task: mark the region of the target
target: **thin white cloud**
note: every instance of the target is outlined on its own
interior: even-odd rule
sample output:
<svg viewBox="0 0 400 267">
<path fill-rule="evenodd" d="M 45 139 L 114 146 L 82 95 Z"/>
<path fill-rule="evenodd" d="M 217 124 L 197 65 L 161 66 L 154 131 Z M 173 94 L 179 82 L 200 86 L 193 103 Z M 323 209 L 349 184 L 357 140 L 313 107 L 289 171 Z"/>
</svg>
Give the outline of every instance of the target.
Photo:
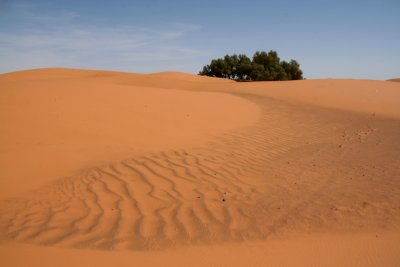
<svg viewBox="0 0 400 267">
<path fill-rule="evenodd" d="M 182 45 L 181 41 L 189 34 L 200 29 L 198 25 L 184 24 L 175 24 L 157 27 L 140 27 L 114 26 L 104 27 L 97 25 L 82 25 L 75 22 L 79 15 L 73 12 L 64 12 L 56 16 L 38 15 L 31 12 L 32 6 L 18 6 L 24 13 L 23 19 L 26 26 L 17 28 L 12 30 L 0 29 L 0 72 L 6 72 L 23 69 L 45 67 L 107 68 L 131 71 L 141 71 L 139 62 L 148 64 L 143 69 L 149 69 L 160 72 L 159 66 L 169 67 L 165 61 L 175 61 L 174 65 L 169 66 L 176 66 L 176 62 L 188 60 L 201 55 L 202 52 Z"/>
</svg>

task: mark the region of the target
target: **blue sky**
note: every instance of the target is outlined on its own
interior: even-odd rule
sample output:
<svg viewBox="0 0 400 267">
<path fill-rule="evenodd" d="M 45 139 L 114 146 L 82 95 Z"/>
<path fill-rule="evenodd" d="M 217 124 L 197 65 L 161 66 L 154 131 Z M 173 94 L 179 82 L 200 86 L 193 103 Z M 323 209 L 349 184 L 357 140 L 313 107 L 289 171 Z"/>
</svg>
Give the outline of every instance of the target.
<svg viewBox="0 0 400 267">
<path fill-rule="evenodd" d="M 213 58 L 234 53 L 244 53 L 250 56 L 257 50 L 276 50 L 283 60 L 295 59 L 300 63 L 306 78 L 351 78 L 384 79 L 400 76 L 400 0 L 306 1 L 250 1 L 222 0 L 182 1 L 178 0 L 116 1 L 33 0 L 29 1 L 0 0 L 0 73 L 40 67 L 66 67 L 141 72 L 179 71 L 196 73 Z"/>
</svg>

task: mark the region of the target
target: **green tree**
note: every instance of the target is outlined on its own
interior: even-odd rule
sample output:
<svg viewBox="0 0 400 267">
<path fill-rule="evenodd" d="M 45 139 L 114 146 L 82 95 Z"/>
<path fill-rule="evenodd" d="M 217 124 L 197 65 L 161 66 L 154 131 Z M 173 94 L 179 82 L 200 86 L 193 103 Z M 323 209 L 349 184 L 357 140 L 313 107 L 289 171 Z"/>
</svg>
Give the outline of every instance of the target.
<svg viewBox="0 0 400 267">
<path fill-rule="evenodd" d="M 224 58 L 213 59 L 209 65 L 204 66 L 202 71 L 199 72 L 199 75 L 204 75 L 209 76 L 226 78 L 234 80 L 243 81 L 247 80 L 258 81 L 292 80 L 303 79 L 303 74 L 297 61 L 293 60 L 289 62 L 281 61 L 276 51 L 272 50 L 268 52 L 262 51 L 257 51 L 253 56 L 252 60 L 243 54 L 224 55 Z"/>
<path fill-rule="evenodd" d="M 255 63 L 263 66 L 264 70 L 262 74 L 258 75 L 256 80 L 260 81 L 261 80 L 265 81 L 282 80 L 286 80 L 287 76 L 284 69 L 281 65 L 280 63 L 280 59 L 276 51 L 271 50 L 270 52 L 261 51 L 258 51 L 254 54 L 253 59 L 253 63 Z"/>
<path fill-rule="evenodd" d="M 263 65 L 256 63 L 252 62 L 251 67 L 251 71 L 250 76 L 251 80 L 256 81 L 258 81 L 262 79 L 263 75 L 265 75 L 265 70 Z"/>
<path fill-rule="evenodd" d="M 224 60 L 222 59 L 214 59 L 216 60 L 212 60 L 210 66 L 211 72 L 215 77 L 219 77 L 228 78 L 226 71 L 226 65 Z"/>
<path fill-rule="evenodd" d="M 285 61 L 284 60 L 281 64 L 283 68 L 287 74 L 288 78 L 288 80 L 299 80 L 303 79 L 303 74 L 299 64 L 296 60 L 291 60 L 289 63 Z"/>
<path fill-rule="evenodd" d="M 244 54 L 239 54 L 238 57 L 238 61 L 236 69 L 236 73 L 237 79 L 242 80 L 250 80 L 250 76 L 252 71 L 252 63 L 250 59 Z"/>
<path fill-rule="evenodd" d="M 228 79 L 234 79 L 234 75 L 236 64 L 234 57 L 235 56 L 225 55 L 224 60 L 223 58 L 224 64 L 224 68 L 225 66 L 224 72 Z"/>
<path fill-rule="evenodd" d="M 210 65 L 207 65 L 203 67 L 202 71 L 199 72 L 199 75 L 208 76 L 213 76 L 212 74 Z"/>
</svg>

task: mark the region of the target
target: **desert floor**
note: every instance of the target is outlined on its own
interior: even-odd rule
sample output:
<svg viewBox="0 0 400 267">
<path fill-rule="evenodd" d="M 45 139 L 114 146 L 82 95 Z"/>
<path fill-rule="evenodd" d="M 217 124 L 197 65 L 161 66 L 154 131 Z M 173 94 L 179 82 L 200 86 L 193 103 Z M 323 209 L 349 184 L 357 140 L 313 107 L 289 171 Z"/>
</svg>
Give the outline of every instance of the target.
<svg viewBox="0 0 400 267">
<path fill-rule="evenodd" d="M 326 79 L 280 82 L 242 83 L 181 73 L 137 74 L 69 69 L 41 69 L 0 75 L 0 266 L 400 266 L 400 83 L 387 81 Z"/>
</svg>

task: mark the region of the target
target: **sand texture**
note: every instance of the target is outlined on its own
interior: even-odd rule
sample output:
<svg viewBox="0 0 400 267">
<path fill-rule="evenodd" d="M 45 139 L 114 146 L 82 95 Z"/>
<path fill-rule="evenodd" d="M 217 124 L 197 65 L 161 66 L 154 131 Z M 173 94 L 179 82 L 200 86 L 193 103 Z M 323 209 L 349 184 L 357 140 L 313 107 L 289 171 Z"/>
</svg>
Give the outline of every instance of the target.
<svg viewBox="0 0 400 267">
<path fill-rule="evenodd" d="M 400 83 L 363 80 L 316 80 L 242 83 L 181 73 L 136 74 L 68 69 L 40 69 L 0 75 L 0 266 L 304 266 L 400 266 L 400 114 Z"/>
</svg>

